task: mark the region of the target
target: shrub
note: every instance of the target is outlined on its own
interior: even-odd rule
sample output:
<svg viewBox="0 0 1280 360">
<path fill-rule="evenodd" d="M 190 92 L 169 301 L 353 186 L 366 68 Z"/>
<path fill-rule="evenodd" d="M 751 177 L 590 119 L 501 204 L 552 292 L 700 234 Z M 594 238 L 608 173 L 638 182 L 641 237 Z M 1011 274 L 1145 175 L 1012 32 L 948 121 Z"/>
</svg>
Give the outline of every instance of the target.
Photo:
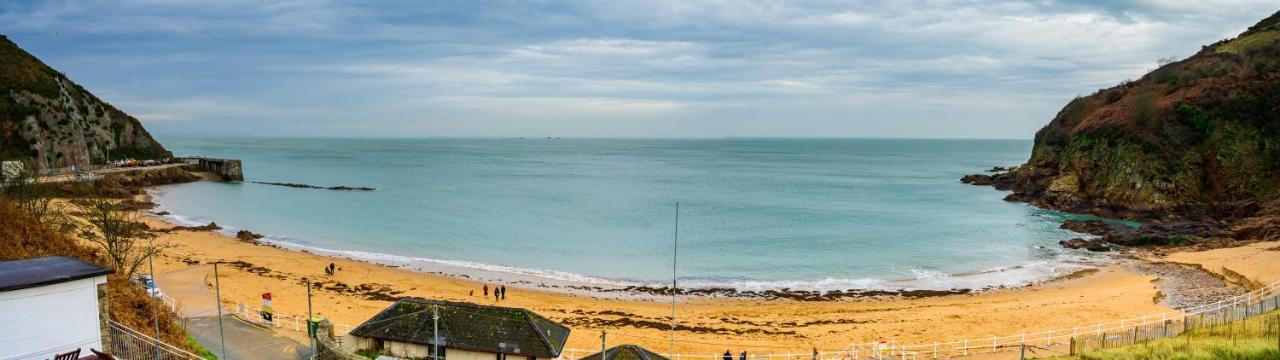
<svg viewBox="0 0 1280 360">
<path fill-rule="evenodd" d="M 1106 92 L 1106 102 L 1109 104 L 1114 103 L 1122 99 L 1124 94 L 1123 90 L 1117 89 L 1113 89 Z"/>
</svg>

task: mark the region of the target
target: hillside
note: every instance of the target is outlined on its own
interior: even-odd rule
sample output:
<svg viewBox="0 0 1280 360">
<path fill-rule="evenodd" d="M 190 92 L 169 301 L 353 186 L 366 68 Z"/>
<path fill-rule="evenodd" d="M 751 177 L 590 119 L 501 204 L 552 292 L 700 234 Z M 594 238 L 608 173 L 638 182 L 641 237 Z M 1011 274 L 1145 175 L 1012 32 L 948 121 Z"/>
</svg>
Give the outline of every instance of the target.
<svg viewBox="0 0 1280 360">
<path fill-rule="evenodd" d="M 81 167 L 125 158 L 150 159 L 169 157 L 171 153 L 155 140 L 150 135 L 137 120 L 98 98 L 22 49 L 6 37 L 0 35 L 0 160 L 19 160 L 41 169 L 58 168 L 74 165 Z"/>
<path fill-rule="evenodd" d="M 109 267 L 110 263 L 100 249 L 91 248 L 36 221 L 27 213 L 17 208 L 10 200 L 0 196 L 0 261 L 27 259 L 46 256 L 66 256 Z M 154 334 L 153 305 L 149 295 L 119 272 L 108 277 L 109 311 L 110 318 L 133 329 L 137 329 L 149 335 Z M 159 338 L 168 343 L 193 348 L 188 342 L 184 329 L 175 322 L 174 314 L 166 311 L 158 312 L 161 333 Z"/>
<path fill-rule="evenodd" d="M 1280 11 L 1233 38 L 1203 47 L 1200 52 L 1184 60 L 1166 63 L 1135 81 L 1129 81 L 1070 101 L 1036 136 L 1030 160 L 1005 174 L 967 176 L 965 182 L 993 185 L 1013 192 L 1008 199 L 1053 209 L 1146 221 L 1164 227 L 1156 230 L 1176 233 L 1176 237 L 1220 236 L 1279 238 L 1280 205 L 1276 204 L 1280 188 Z"/>
</svg>

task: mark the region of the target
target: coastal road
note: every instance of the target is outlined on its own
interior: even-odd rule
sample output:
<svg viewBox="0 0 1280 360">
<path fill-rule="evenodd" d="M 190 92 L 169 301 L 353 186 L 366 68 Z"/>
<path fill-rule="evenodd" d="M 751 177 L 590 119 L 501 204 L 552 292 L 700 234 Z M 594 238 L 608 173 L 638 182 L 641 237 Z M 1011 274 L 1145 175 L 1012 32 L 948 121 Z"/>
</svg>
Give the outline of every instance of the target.
<svg viewBox="0 0 1280 360">
<path fill-rule="evenodd" d="M 276 334 L 270 330 L 243 321 L 231 315 L 223 315 L 222 322 L 226 345 L 226 354 L 222 357 L 217 316 L 196 317 L 185 319 L 187 333 L 212 352 L 220 355 L 219 359 L 230 360 L 269 359 L 290 360 L 307 359 L 311 353 L 310 345 Z"/>
<path fill-rule="evenodd" d="M 214 353 L 221 355 L 221 340 L 218 329 L 217 307 L 214 294 L 206 284 L 206 279 L 211 277 L 211 266 L 201 265 L 156 274 L 156 283 L 165 294 L 178 302 L 178 313 L 187 332 L 201 344 Z M 227 356 L 220 359 L 307 359 L 311 352 L 310 345 L 301 341 L 278 334 L 269 329 L 242 321 L 229 313 L 229 309 L 225 309 L 222 321 L 226 345 Z"/>
<path fill-rule="evenodd" d="M 85 171 L 83 172 L 90 177 L 86 179 L 92 180 L 98 177 L 113 173 L 131 171 L 164 169 L 166 168 L 187 166 L 187 164 L 159 164 L 159 165 L 132 167 L 110 167 Z M 67 172 L 59 174 L 43 176 L 39 177 L 37 181 L 44 183 L 56 183 L 61 182 L 76 181 L 75 174 Z"/>
</svg>

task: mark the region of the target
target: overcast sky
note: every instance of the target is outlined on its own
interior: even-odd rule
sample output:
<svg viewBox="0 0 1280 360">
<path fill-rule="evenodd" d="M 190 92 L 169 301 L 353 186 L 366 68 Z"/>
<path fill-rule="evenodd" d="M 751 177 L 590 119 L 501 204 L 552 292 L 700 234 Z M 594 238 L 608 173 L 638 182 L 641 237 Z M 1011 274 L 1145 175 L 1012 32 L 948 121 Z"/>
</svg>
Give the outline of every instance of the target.
<svg viewBox="0 0 1280 360">
<path fill-rule="evenodd" d="M 37 2 L 0 2 L 0 32 L 104 99 L 139 118 L 155 133 L 297 136 L 830 137 L 1029 138 L 1070 99 L 1142 74 L 1161 58 L 1189 56 L 1205 44 L 1233 36 L 1280 8 L 1280 0 L 1251 0 L 1036 1 L 1032 2 L 940 1 L 837 2 L 648 0 L 640 1 L 236 1 L 81 0 Z"/>
</svg>

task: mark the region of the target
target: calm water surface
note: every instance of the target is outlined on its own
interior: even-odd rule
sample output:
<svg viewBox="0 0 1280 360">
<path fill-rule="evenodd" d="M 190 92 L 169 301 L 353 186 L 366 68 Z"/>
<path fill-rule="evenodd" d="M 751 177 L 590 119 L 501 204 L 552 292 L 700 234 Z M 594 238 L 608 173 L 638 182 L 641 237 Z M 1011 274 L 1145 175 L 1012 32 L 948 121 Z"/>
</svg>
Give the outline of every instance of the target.
<svg viewBox="0 0 1280 360">
<path fill-rule="evenodd" d="M 1055 242 L 1077 235 L 1057 228 L 1066 215 L 1002 201 L 1003 192 L 958 183 L 960 175 L 1025 162 L 1032 142 L 1019 140 L 806 140 L 746 139 L 678 140 L 524 139 L 217 139 L 177 138 L 161 140 L 177 154 L 243 159 L 246 180 L 377 187 L 376 192 L 342 192 L 239 183 L 202 182 L 164 187 L 157 192 L 159 202 L 179 220 L 220 224 L 267 234 L 272 240 L 373 258 L 386 257 L 439 261 L 461 269 L 490 269 L 585 281 L 661 282 L 671 277 L 674 204 L 680 202 L 679 276 L 689 285 L 803 289 L 942 288 L 1017 284 L 1075 269 L 1087 255 L 1059 250 Z"/>
</svg>

